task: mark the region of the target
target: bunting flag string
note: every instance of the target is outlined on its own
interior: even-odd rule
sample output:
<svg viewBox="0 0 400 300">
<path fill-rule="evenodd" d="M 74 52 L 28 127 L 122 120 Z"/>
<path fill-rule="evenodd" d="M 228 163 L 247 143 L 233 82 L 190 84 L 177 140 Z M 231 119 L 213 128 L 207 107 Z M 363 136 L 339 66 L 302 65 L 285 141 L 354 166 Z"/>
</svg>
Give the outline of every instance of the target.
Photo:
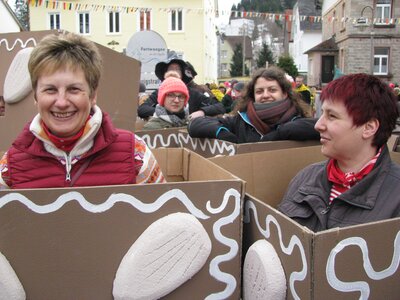
<svg viewBox="0 0 400 300">
<path fill-rule="evenodd" d="M 359 17 L 346 17 L 338 18 L 330 16 L 325 18 L 320 16 L 308 15 L 303 15 L 297 16 L 290 14 L 247 11 L 223 10 L 201 9 L 191 8 L 185 11 L 189 14 L 194 13 L 199 14 L 204 12 L 208 14 L 212 14 L 226 16 L 230 15 L 231 17 L 238 18 L 260 18 L 272 21 L 290 21 L 292 22 L 297 20 L 297 18 L 301 21 L 307 21 L 311 23 L 317 23 L 324 22 L 331 23 L 338 22 L 345 23 L 350 22 L 355 25 Z M 171 12 L 172 8 L 161 8 L 139 7 L 111 5 L 89 4 L 79 4 L 74 2 L 49 0 L 25 0 L 25 3 L 33 7 L 38 7 L 43 6 L 47 9 L 54 9 L 71 10 L 79 11 L 83 10 L 96 11 L 118 11 L 128 13 L 136 13 L 137 11 L 144 12 L 150 12 L 156 10 L 160 12 Z M 373 24 L 391 25 L 392 24 L 400 24 L 400 18 L 387 18 L 383 19 L 379 18 L 373 18 Z M 182 11 L 183 7 L 178 9 Z M 370 20 L 366 19 L 368 24 Z"/>
</svg>

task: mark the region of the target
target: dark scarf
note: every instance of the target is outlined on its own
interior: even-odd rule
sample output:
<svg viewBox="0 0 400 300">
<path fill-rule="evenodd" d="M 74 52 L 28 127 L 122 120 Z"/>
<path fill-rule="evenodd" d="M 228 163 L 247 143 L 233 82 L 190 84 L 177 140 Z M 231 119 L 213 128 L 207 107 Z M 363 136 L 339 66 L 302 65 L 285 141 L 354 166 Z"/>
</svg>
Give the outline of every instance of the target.
<svg viewBox="0 0 400 300">
<path fill-rule="evenodd" d="M 281 124 L 287 122 L 297 115 L 297 111 L 294 105 L 289 99 L 282 100 L 263 104 L 256 104 L 251 100 L 247 105 L 247 113 L 251 123 L 255 126 L 256 129 L 264 135 L 273 130 L 276 126 Z"/>
<path fill-rule="evenodd" d="M 181 127 L 187 125 L 188 121 L 188 113 L 186 109 L 185 109 L 180 112 L 176 113 L 172 113 L 165 109 L 166 108 L 160 105 L 157 105 L 155 111 L 154 116 L 163 120 L 173 125 L 173 127 Z"/>
</svg>

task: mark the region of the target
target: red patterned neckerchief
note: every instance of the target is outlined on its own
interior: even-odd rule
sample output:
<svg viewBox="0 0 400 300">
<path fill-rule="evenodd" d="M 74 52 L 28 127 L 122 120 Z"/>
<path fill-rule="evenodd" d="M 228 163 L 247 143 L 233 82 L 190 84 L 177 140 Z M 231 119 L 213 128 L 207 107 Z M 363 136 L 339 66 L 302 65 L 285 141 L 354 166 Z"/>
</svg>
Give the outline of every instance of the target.
<svg viewBox="0 0 400 300">
<path fill-rule="evenodd" d="M 379 156 L 381 154 L 382 148 L 380 148 L 377 154 L 365 165 L 362 168 L 358 173 L 351 172 L 345 173 L 337 166 L 337 161 L 333 159 L 329 160 L 327 168 L 328 180 L 333 183 L 331 188 L 329 200 L 329 204 L 331 204 L 333 200 L 349 189 L 353 186 L 372 171 Z"/>
<path fill-rule="evenodd" d="M 57 148 L 66 152 L 70 152 L 72 150 L 76 143 L 84 133 L 85 126 L 87 122 L 90 118 L 91 116 L 89 115 L 86 121 L 84 126 L 73 136 L 66 138 L 62 138 L 52 134 L 46 124 L 42 121 L 42 126 L 47 135 L 49 139 Z"/>
</svg>

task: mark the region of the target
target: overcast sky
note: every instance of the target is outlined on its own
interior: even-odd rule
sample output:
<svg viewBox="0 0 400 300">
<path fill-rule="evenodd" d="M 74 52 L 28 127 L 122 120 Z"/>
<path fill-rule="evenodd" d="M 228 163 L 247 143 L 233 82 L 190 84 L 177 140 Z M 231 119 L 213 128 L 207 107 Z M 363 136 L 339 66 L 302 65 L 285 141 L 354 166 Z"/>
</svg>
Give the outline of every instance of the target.
<svg viewBox="0 0 400 300">
<path fill-rule="evenodd" d="M 241 2 L 241 0 L 218 0 L 218 2 L 219 10 L 224 11 L 229 11 L 231 8 L 233 4 L 237 4 Z M 218 23 L 228 23 L 229 21 L 229 15 L 225 13 L 226 14 L 220 14 L 220 22 Z"/>
</svg>

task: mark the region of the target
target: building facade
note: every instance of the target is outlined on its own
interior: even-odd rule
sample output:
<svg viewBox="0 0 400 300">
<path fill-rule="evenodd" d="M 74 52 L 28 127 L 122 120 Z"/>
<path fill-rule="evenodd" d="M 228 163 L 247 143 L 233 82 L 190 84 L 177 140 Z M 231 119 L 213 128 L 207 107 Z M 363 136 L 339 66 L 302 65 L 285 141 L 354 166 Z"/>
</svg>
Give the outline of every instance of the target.
<svg viewBox="0 0 400 300">
<path fill-rule="evenodd" d="M 316 17 L 321 16 L 321 9 L 316 9 L 315 0 L 298 0 L 293 8 L 293 18 L 291 34 L 292 34 L 292 44 L 290 48 L 290 53 L 293 58 L 299 72 L 306 75 L 308 71 L 308 57 L 305 53 L 306 51 L 319 44 L 322 40 L 322 23 L 316 20 L 311 21 L 307 18 L 303 18 L 309 16 Z"/>
<path fill-rule="evenodd" d="M 20 32 L 24 30 L 23 26 L 20 23 L 15 14 L 11 8 L 6 0 L 0 0 L 0 18 L 1 22 L 0 27 L 0 33 Z"/>
<path fill-rule="evenodd" d="M 72 0 L 67 2 L 59 1 L 32 1 L 30 8 L 30 30 L 37 30 L 60 29 L 81 34 L 98 43 L 123 53 L 132 35 L 138 31 L 145 30 L 153 30 L 160 34 L 164 39 L 170 51 L 174 51 L 185 60 L 190 61 L 198 73 L 196 80 L 200 83 L 215 80 L 217 76 L 217 50 L 216 19 L 218 8 L 217 0 L 193 0 L 189 1 L 177 0 L 166 1 L 156 0 L 128 1 L 116 0 Z"/>
<path fill-rule="evenodd" d="M 329 72 L 333 75 L 337 69 L 345 74 L 356 73 L 366 73 L 373 74 L 389 82 L 400 83 L 400 30 L 398 21 L 400 17 L 400 0 L 343 0 L 337 1 L 329 0 L 323 2 L 323 41 L 331 40 L 337 48 L 331 47 L 329 53 L 314 51 L 309 57 L 309 68 L 313 70 L 312 78 L 316 80 L 310 84 L 315 85 L 323 85 L 328 82 L 322 78 Z M 314 64 L 317 62 L 321 62 L 319 67 Z"/>
</svg>

